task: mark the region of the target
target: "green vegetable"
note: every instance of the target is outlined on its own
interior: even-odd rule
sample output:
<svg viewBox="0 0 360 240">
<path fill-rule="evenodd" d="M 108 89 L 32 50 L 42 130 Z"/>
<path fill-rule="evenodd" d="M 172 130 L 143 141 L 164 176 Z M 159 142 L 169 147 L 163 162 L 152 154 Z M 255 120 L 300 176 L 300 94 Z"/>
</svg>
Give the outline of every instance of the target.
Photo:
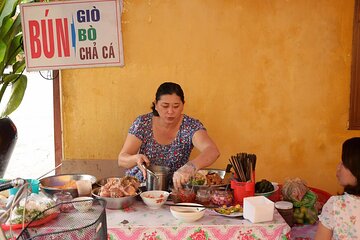
<svg viewBox="0 0 360 240">
<path fill-rule="evenodd" d="M 205 181 L 204 179 L 192 179 L 191 181 L 191 185 L 204 185 Z"/>
<path fill-rule="evenodd" d="M 24 222 L 31 222 L 29 221 L 40 219 L 44 217 L 41 211 L 35 209 L 31 209 L 31 210 L 26 209 L 25 211 Z M 15 211 L 16 217 L 10 220 L 11 223 L 14 224 L 22 223 L 23 221 L 23 215 L 24 207 L 22 206 L 20 206 L 15 209 Z"/>
<path fill-rule="evenodd" d="M 262 181 L 256 182 L 255 187 L 255 192 L 258 193 L 265 193 L 270 192 L 274 190 L 274 188 L 273 184 L 269 181 L 265 179 L 260 180 Z"/>
</svg>

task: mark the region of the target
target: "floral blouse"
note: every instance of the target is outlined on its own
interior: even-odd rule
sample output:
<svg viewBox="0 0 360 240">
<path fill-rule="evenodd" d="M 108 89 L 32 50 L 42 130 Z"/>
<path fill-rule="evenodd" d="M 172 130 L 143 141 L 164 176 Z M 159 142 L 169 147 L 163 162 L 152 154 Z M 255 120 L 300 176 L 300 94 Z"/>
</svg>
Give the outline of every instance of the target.
<svg viewBox="0 0 360 240">
<path fill-rule="evenodd" d="M 320 214 L 319 219 L 324 226 L 329 229 L 333 231 L 333 239 L 360 239 L 360 197 L 345 193 L 344 195 L 336 196 L 332 196 L 326 203 L 323 207 L 321 215 Z"/>
<path fill-rule="evenodd" d="M 147 156 L 151 163 L 155 165 L 165 166 L 170 168 L 170 176 L 172 176 L 175 171 L 188 162 L 190 154 L 193 148 L 192 138 L 196 131 L 201 130 L 206 130 L 202 123 L 198 120 L 190 117 L 184 114 L 183 119 L 178 132 L 173 142 L 167 145 L 160 145 L 154 138 L 152 127 L 152 120 L 154 116 L 153 113 L 138 116 L 129 129 L 129 133 L 139 138 L 142 142 L 139 153 Z M 144 181 L 143 175 L 138 166 L 136 166 L 126 171 L 126 175 L 135 176 L 141 181 Z M 170 185 L 172 182 L 170 177 Z"/>
</svg>

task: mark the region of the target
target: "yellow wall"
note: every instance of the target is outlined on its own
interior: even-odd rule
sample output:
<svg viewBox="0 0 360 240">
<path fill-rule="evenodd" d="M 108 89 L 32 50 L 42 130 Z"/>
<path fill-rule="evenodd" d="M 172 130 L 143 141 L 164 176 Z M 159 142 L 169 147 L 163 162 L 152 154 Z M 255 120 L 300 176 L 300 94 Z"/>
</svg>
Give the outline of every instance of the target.
<svg viewBox="0 0 360 240">
<path fill-rule="evenodd" d="M 124 67 L 65 70 L 61 73 L 64 160 L 75 159 L 116 159 L 130 125 L 137 115 L 149 112 L 158 85 L 165 81 L 173 81 L 181 84 L 185 92 L 185 113 L 201 120 L 221 150 L 221 157 L 212 167 L 225 168 L 231 155 L 241 152 L 255 153 L 258 158 L 256 173 L 257 180 L 264 178 L 282 183 L 287 177 L 301 177 L 310 185 L 335 193 L 341 189 L 335 177 L 335 167 L 340 160 L 341 144 L 347 138 L 360 135 L 359 131 L 347 131 L 348 119 L 352 32 L 354 0 L 251 0 L 195 0 L 168 1 L 160 0 L 138 1 L 125 0 L 122 23 L 125 63 Z"/>
</svg>

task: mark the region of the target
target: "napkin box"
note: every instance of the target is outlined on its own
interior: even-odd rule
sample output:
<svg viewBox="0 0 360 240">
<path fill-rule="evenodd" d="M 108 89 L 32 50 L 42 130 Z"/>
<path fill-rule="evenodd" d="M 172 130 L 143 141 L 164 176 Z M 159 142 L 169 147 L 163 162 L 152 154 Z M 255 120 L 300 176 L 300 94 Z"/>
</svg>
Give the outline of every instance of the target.
<svg viewBox="0 0 360 240">
<path fill-rule="evenodd" d="M 253 197 L 248 197 L 244 198 L 243 209 L 243 217 L 253 223 L 264 222 L 273 220 L 274 210 L 274 202 L 263 196 L 255 196 Z"/>
</svg>

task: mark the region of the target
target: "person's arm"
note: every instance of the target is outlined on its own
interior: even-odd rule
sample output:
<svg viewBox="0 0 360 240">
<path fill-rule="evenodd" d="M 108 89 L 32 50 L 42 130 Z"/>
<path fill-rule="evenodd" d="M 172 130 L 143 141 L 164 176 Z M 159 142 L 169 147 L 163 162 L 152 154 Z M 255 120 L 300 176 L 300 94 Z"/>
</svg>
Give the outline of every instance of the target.
<svg viewBox="0 0 360 240">
<path fill-rule="evenodd" d="M 206 130 L 198 130 L 194 135 L 192 140 L 193 144 L 201 153 L 194 159 L 190 161 L 175 172 L 173 178 L 173 182 L 175 189 L 181 188 L 183 184 L 186 184 L 190 179 L 196 172 L 196 171 L 200 169 L 208 166 L 215 162 L 218 157 L 219 157 L 220 153 L 214 142 L 212 140 L 207 134 Z"/>
<path fill-rule="evenodd" d="M 138 154 L 140 147 L 142 143 L 140 139 L 139 139 L 135 136 L 131 134 L 128 134 L 123 146 L 119 154 L 118 159 L 118 165 L 121 167 L 127 168 L 131 168 L 137 165 L 141 170 L 143 173 L 144 177 L 146 177 L 146 172 L 141 166 L 144 162 L 147 167 L 150 163 L 149 159 L 144 155 L 142 154 Z"/>
<path fill-rule="evenodd" d="M 198 170 L 207 167 L 214 163 L 218 158 L 220 155 L 220 153 L 217 147 L 213 141 L 208 135 L 206 130 L 200 130 L 196 132 L 195 133 L 192 140 L 193 142 L 194 147 L 198 149 L 200 153 L 197 157 L 190 161 L 195 165 L 197 171 Z"/>
<path fill-rule="evenodd" d="M 319 222 L 317 230 L 315 237 L 315 240 L 331 240 L 332 236 L 333 235 L 331 230 L 327 228 L 320 222 Z"/>
</svg>

